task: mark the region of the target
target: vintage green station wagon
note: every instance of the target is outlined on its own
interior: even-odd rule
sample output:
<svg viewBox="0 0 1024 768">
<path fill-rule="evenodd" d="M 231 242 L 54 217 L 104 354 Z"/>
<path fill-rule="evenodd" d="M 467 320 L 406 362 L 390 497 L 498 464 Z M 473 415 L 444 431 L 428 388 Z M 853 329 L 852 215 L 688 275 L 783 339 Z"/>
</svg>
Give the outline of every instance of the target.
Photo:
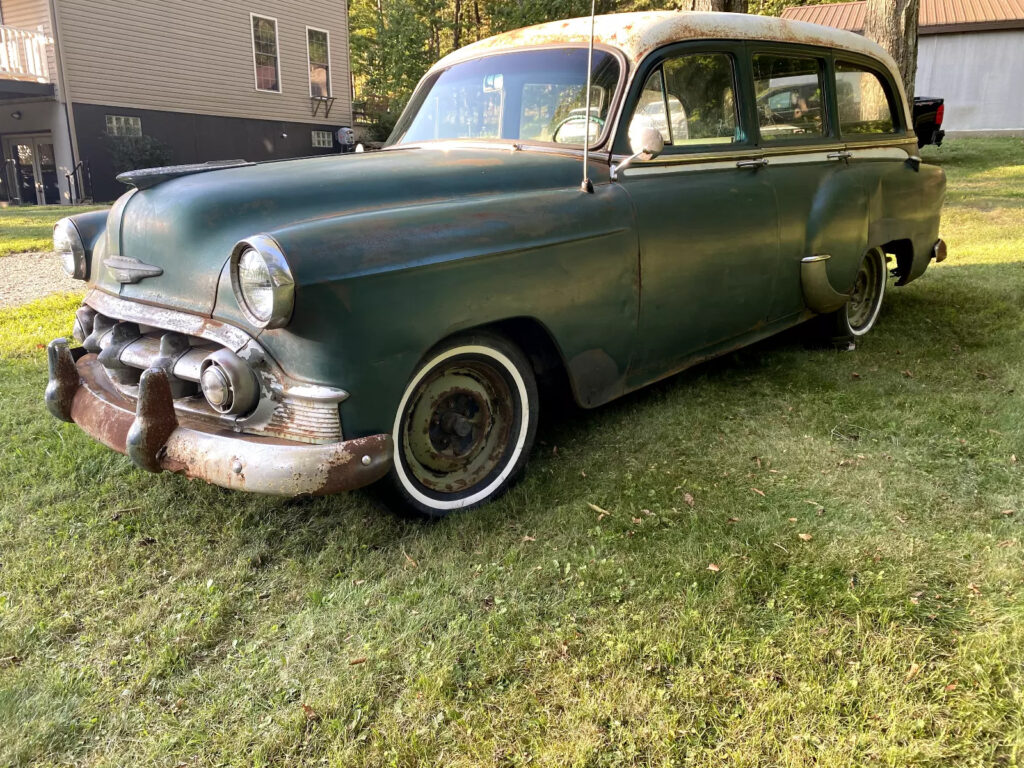
<svg viewBox="0 0 1024 768">
<path fill-rule="evenodd" d="M 55 245 L 68 272 L 89 284 L 74 326 L 75 348 L 61 338 L 49 345 L 48 408 L 147 470 L 180 472 L 230 488 L 287 495 L 332 493 L 386 479 L 393 497 L 421 513 L 438 516 L 493 500 L 521 474 L 536 434 L 540 383 L 562 377 L 580 406 L 592 408 L 699 362 L 816 317 L 838 337 L 857 338 L 875 326 L 889 277 L 904 286 L 947 252 L 937 230 L 946 181 L 940 169 L 921 164 L 897 67 L 879 47 L 860 36 L 797 22 L 735 14 L 647 13 L 596 17 L 563 21 L 520 30 L 472 44 L 439 61 L 421 81 L 384 151 L 257 164 L 238 162 L 132 171 L 121 178 L 132 188 L 108 211 L 64 218 L 55 228 Z"/>
</svg>

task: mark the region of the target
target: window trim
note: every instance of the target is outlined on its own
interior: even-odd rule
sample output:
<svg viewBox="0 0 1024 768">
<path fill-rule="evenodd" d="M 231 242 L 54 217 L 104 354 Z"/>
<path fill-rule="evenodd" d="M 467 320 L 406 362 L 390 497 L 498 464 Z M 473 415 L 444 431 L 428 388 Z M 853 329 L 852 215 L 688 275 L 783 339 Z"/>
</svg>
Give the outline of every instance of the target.
<svg viewBox="0 0 1024 768">
<path fill-rule="evenodd" d="M 628 91 L 623 99 L 612 146 L 612 154 L 618 156 L 628 156 L 632 154 L 628 142 L 629 125 L 648 78 L 668 60 L 690 54 L 724 54 L 731 60 L 734 95 L 734 109 L 737 127 L 742 129 L 745 137 L 744 141 L 721 144 L 666 145 L 663 151 L 654 162 L 670 156 L 740 154 L 749 156 L 756 145 L 748 111 L 746 107 L 748 84 L 746 79 L 749 60 L 743 41 L 729 40 L 696 40 L 671 43 L 651 52 L 638 66 Z M 663 76 L 663 94 L 667 91 Z"/>
<path fill-rule="evenodd" d="M 104 113 L 104 123 L 105 127 L 104 132 L 107 136 L 122 138 L 136 138 L 144 135 L 142 128 L 142 118 L 138 115 L 129 115 L 113 113 Z M 138 134 L 111 133 L 109 130 L 108 118 L 118 118 L 136 120 L 138 121 L 139 130 Z"/>
<path fill-rule="evenodd" d="M 332 131 L 315 128 L 311 128 L 311 146 L 315 149 L 334 149 L 334 135 Z M 320 145 L 316 143 L 316 133 L 325 134 L 328 138 L 329 143 L 326 145 Z"/>
<path fill-rule="evenodd" d="M 330 34 L 329 30 L 308 26 L 305 27 L 306 33 L 307 65 L 307 75 L 309 82 L 309 94 L 311 98 L 315 98 L 312 92 L 312 67 L 310 54 L 309 35 L 310 31 L 322 32 L 325 36 L 327 59 L 326 63 L 327 67 L 327 90 L 326 97 L 329 98 L 333 97 L 333 69 L 330 48 Z"/>
<path fill-rule="evenodd" d="M 904 113 L 900 92 L 887 69 L 874 59 L 851 52 L 837 50 L 832 61 L 833 95 L 836 100 L 836 134 L 843 142 L 852 143 L 890 141 L 907 138 L 909 126 L 908 118 Z M 838 98 L 837 67 L 839 63 L 855 66 L 875 75 L 883 87 L 894 123 L 893 131 L 888 133 L 866 134 L 843 134 L 838 112 Z"/>
<path fill-rule="evenodd" d="M 280 32 L 277 18 L 261 14 L 250 12 L 249 28 L 251 44 L 254 79 L 254 90 L 260 93 L 283 93 L 283 70 L 281 62 Z M 256 18 L 272 21 L 274 25 L 274 32 L 276 52 L 275 58 L 277 73 L 277 89 L 260 88 L 256 58 L 256 43 L 254 22 Z"/>
<path fill-rule="evenodd" d="M 748 43 L 746 61 L 750 85 L 750 108 L 753 118 L 753 126 L 756 130 L 756 146 L 761 149 L 779 147 L 787 149 L 797 147 L 836 144 L 839 136 L 835 110 L 835 76 L 832 49 L 821 48 L 788 43 Z M 820 66 L 820 80 L 822 88 L 823 133 L 809 137 L 798 135 L 791 138 L 765 140 L 761 135 L 761 122 L 757 112 L 756 79 L 754 73 L 754 56 L 764 54 L 816 60 Z"/>
</svg>

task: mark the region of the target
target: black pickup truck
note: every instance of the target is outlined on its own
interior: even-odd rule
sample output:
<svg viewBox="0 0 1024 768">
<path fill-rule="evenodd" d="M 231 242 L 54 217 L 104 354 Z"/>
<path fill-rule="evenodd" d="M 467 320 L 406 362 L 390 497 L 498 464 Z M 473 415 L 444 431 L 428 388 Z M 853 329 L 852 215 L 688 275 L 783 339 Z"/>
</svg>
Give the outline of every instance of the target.
<svg viewBox="0 0 1024 768">
<path fill-rule="evenodd" d="M 945 133 L 941 128 L 944 115 L 944 99 L 929 97 L 915 97 L 913 105 L 913 127 L 920 147 L 930 144 L 941 146 Z"/>
</svg>

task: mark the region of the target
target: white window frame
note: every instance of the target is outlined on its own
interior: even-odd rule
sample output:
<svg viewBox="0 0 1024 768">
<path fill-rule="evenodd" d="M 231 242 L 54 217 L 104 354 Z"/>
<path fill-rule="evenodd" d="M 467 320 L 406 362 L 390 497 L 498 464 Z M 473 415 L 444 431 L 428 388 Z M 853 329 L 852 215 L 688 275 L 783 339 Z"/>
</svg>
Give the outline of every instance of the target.
<svg viewBox="0 0 1024 768">
<path fill-rule="evenodd" d="M 327 92 L 326 96 L 329 98 L 333 96 L 333 69 L 330 50 L 330 35 L 329 30 L 312 27 L 307 25 L 305 39 L 307 51 L 307 76 L 309 79 L 309 96 L 313 97 L 312 91 L 311 68 L 310 50 L 309 43 L 309 31 L 315 31 L 324 33 L 326 37 L 327 61 Z"/>
<path fill-rule="evenodd" d="M 105 133 L 109 136 L 135 138 L 143 135 L 141 117 L 137 116 L 108 113 L 105 116 Z M 110 132 L 111 122 L 108 118 L 113 118 L 113 124 L 116 128 L 117 125 L 126 126 L 129 124 L 137 124 L 133 121 L 137 121 L 139 132 L 137 133 Z"/>
<path fill-rule="evenodd" d="M 263 93 L 283 93 L 283 70 L 281 60 L 279 25 L 276 17 L 250 12 L 249 31 L 251 43 L 254 79 L 254 87 L 256 91 Z M 275 38 L 277 74 L 277 89 L 270 89 L 260 88 L 256 58 L 256 44 L 254 22 L 256 18 L 273 21 Z"/>
<path fill-rule="evenodd" d="M 330 131 L 315 129 L 311 129 L 311 135 L 312 147 L 320 149 L 333 149 L 334 145 L 334 134 Z M 317 144 L 317 134 L 321 134 L 327 137 L 327 144 Z"/>
</svg>

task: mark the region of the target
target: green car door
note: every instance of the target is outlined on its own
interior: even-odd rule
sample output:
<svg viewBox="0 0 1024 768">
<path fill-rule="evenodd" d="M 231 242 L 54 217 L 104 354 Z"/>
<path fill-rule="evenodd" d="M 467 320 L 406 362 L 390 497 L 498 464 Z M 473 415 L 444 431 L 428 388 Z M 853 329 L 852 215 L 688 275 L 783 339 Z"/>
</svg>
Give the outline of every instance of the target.
<svg viewBox="0 0 1024 768">
<path fill-rule="evenodd" d="M 622 116 L 616 152 L 626 154 L 629 134 L 645 128 L 657 128 L 666 143 L 663 152 L 650 162 L 636 162 L 617 177 L 634 202 L 639 232 L 641 297 L 637 346 L 629 378 L 630 387 L 639 386 L 763 332 L 772 301 L 778 262 L 777 206 L 773 187 L 760 171 L 763 162 L 749 137 L 749 116 L 743 108 L 739 46 L 700 43 L 676 45 L 653 54 L 636 79 Z"/>
</svg>

